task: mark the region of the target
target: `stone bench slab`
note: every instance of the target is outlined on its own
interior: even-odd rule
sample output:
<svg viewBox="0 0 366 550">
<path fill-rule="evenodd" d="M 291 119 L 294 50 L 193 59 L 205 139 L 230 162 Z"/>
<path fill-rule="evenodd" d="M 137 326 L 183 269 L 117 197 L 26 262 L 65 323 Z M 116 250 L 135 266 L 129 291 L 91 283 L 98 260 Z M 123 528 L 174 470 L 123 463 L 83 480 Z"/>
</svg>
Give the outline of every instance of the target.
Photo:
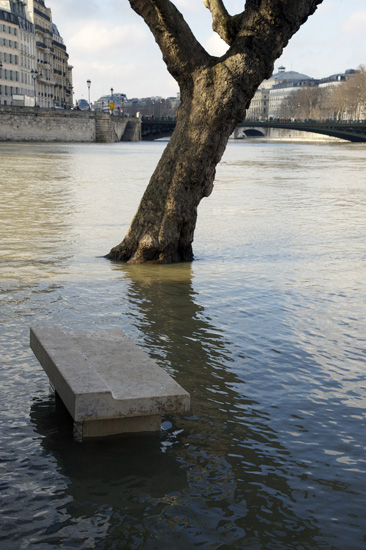
<svg viewBox="0 0 366 550">
<path fill-rule="evenodd" d="M 119 329 L 74 331 L 65 333 L 58 325 L 51 326 L 47 325 L 30 328 L 30 346 L 47 375 L 52 386 L 60 397 L 76 423 L 82 426 L 82 437 L 109 435 L 116 433 L 160 430 L 161 414 L 182 413 L 189 411 L 190 399 L 189 394 L 166 372 L 161 368 L 143 351 L 137 346 Z"/>
</svg>

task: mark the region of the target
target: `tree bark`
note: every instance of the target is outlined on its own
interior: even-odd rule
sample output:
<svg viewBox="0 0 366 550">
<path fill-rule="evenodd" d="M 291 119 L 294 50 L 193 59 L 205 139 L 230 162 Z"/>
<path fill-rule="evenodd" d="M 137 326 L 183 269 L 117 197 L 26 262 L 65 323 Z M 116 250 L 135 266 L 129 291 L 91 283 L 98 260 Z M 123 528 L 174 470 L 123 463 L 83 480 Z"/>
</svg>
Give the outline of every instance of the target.
<svg viewBox="0 0 366 550">
<path fill-rule="evenodd" d="M 124 240 L 110 251 L 108 258 L 133 263 L 153 262 L 158 263 L 170 263 L 193 260 L 192 245 L 197 216 L 197 208 L 202 198 L 209 196 L 212 192 L 216 166 L 220 160 L 227 144 L 228 139 L 238 121 L 243 118 L 243 108 L 234 108 L 222 105 L 223 93 L 219 94 L 221 101 L 221 107 L 216 96 L 218 89 L 211 86 L 212 70 L 207 70 L 205 75 L 201 73 L 194 86 L 186 86 L 181 92 L 182 98 L 178 113 L 176 129 L 167 145 L 140 203 L 138 211 Z M 229 95 L 234 95 L 232 88 Z"/>
<path fill-rule="evenodd" d="M 323 0 L 247 0 L 243 14 L 229 16 L 221 0 L 203 0 L 212 13 L 214 30 L 220 34 L 230 46 L 228 52 L 220 59 L 209 55 L 196 40 L 179 12 L 170 0 L 129 0 L 133 9 L 143 17 L 153 33 L 160 47 L 169 71 L 177 80 L 180 86 L 181 98 L 175 131 L 162 156 L 146 190 L 127 234 L 123 241 L 109 252 L 107 258 L 132 263 L 169 263 L 193 260 L 192 245 L 197 216 L 197 208 L 202 198 L 211 195 L 216 167 L 221 158 L 230 135 L 238 122 L 244 120 L 245 112 L 259 84 L 272 74 L 274 63 L 289 39 Z"/>
</svg>

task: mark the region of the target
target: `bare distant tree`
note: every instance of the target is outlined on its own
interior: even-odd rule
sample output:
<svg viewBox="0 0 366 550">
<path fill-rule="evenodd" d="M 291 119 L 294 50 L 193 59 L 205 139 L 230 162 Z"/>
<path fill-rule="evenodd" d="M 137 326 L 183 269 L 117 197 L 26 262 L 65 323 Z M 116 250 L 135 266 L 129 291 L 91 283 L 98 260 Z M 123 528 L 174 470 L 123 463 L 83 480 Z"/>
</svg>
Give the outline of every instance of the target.
<svg viewBox="0 0 366 550">
<path fill-rule="evenodd" d="M 166 263 L 170 262 L 189 261 L 193 259 L 192 246 L 199 202 L 212 192 L 216 166 L 220 160 L 227 144 L 228 139 L 238 122 L 243 120 L 251 99 L 260 83 L 271 76 L 275 60 L 279 57 L 292 36 L 315 10 L 322 0 L 246 0 L 243 11 L 235 15 L 229 14 L 222 0 L 202 0 L 211 13 L 214 31 L 225 41 L 230 49 L 220 58 L 208 54 L 195 37 L 181 14 L 171 0 L 129 0 L 132 8 L 144 19 L 160 48 L 168 70 L 179 84 L 181 97 L 176 128 L 151 179 L 129 230 L 123 241 L 111 250 L 107 257 L 132 263 L 153 262 Z"/>
<path fill-rule="evenodd" d="M 345 83 L 343 83 L 331 89 L 326 104 L 331 113 L 333 113 L 332 118 L 339 121 L 343 119 L 345 114 L 347 111 L 347 107 L 349 95 Z"/>
<path fill-rule="evenodd" d="M 305 119 L 313 119 L 320 118 L 321 108 L 321 102 L 322 96 L 321 89 L 315 86 L 307 86 L 298 90 L 297 92 L 289 94 L 284 100 L 281 105 L 281 117 L 288 118 L 292 118 L 300 120 Z"/>
<path fill-rule="evenodd" d="M 279 114 L 281 118 L 288 119 L 297 119 L 301 117 L 299 110 L 299 103 L 297 97 L 299 92 L 295 92 L 297 93 L 292 93 L 286 96 L 281 103 L 280 108 L 280 112 Z"/>
<path fill-rule="evenodd" d="M 356 120 L 365 118 L 366 114 L 366 66 L 361 65 L 355 74 L 351 75 L 347 81 L 343 84 L 345 95 L 347 117 Z"/>
<path fill-rule="evenodd" d="M 317 108 L 321 99 L 321 90 L 317 87 L 306 87 L 301 89 L 297 95 L 297 98 L 299 110 L 299 118 L 313 119 L 317 118 L 318 112 Z"/>
</svg>

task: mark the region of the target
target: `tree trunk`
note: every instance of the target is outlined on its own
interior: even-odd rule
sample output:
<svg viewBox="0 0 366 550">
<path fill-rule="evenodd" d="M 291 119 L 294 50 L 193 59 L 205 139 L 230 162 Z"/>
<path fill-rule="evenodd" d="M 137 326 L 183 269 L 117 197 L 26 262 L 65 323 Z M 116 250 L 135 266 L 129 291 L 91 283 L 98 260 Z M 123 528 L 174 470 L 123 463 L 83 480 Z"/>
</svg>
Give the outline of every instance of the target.
<svg viewBox="0 0 366 550">
<path fill-rule="evenodd" d="M 169 71 L 180 85 L 181 99 L 176 128 L 151 179 L 140 204 L 138 211 L 124 240 L 110 251 L 107 258 L 133 263 L 168 263 L 193 260 L 192 244 L 197 215 L 197 208 L 202 198 L 209 196 L 212 190 L 216 166 L 223 154 L 229 137 L 238 122 L 244 119 L 246 109 L 260 83 L 271 75 L 275 59 L 279 57 L 290 38 L 323 0 L 246 0 L 243 13 L 233 16 L 229 15 L 222 0 L 202 0 L 211 13 L 214 29 L 230 47 L 226 54 L 219 58 L 210 56 L 196 39 L 179 11 L 171 0 L 129 0 L 132 8 L 145 20 L 161 50 Z"/>
<path fill-rule="evenodd" d="M 197 208 L 202 198 L 209 196 L 212 192 L 216 166 L 220 160 L 227 144 L 229 137 L 238 122 L 245 117 L 246 99 L 227 78 L 222 80 L 217 68 L 203 71 L 181 90 L 181 104 L 179 108 L 176 127 L 145 192 L 127 235 L 122 242 L 111 250 L 106 258 L 132 263 L 172 263 L 193 260 L 192 245 L 197 215 Z M 212 86 L 213 77 L 220 81 L 216 86 Z"/>
</svg>

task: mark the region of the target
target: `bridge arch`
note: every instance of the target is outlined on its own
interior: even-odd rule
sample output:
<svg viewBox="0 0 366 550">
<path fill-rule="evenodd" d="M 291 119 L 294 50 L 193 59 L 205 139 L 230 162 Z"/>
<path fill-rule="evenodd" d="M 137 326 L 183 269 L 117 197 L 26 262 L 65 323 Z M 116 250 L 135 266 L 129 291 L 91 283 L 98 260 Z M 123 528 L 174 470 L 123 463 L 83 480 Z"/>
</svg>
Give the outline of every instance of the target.
<svg viewBox="0 0 366 550">
<path fill-rule="evenodd" d="M 292 130 L 296 130 L 302 132 L 306 132 L 331 136 L 352 142 L 366 142 L 366 124 L 362 122 L 332 121 L 319 121 L 311 120 L 303 121 L 281 120 L 278 119 L 269 121 L 254 121 L 246 120 L 237 126 L 236 131 L 240 130 L 247 131 L 248 127 L 255 128 L 268 128 Z"/>
<path fill-rule="evenodd" d="M 142 118 L 142 124 L 141 128 L 143 140 L 152 140 L 170 137 L 174 130 L 176 123 L 176 119 L 158 119 Z"/>
<path fill-rule="evenodd" d="M 243 136 L 250 138 L 253 137 L 265 137 L 265 133 L 255 128 L 249 128 L 247 129 L 246 129 L 242 132 Z"/>
</svg>

